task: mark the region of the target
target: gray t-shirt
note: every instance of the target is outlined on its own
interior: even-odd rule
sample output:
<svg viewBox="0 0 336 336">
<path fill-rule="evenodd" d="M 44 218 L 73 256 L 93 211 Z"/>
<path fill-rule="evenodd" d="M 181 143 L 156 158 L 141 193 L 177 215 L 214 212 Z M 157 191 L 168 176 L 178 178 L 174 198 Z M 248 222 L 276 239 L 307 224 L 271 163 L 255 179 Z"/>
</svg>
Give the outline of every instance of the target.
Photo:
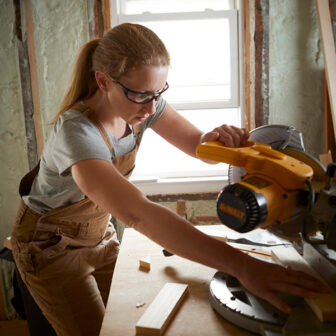
<svg viewBox="0 0 336 336">
<path fill-rule="evenodd" d="M 123 138 L 119 139 L 106 131 L 113 145 L 111 153 L 95 125 L 84 115 L 78 111 L 70 109 L 61 116 L 54 125 L 52 130 L 46 143 L 40 161 L 40 167 L 38 175 L 34 179 L 29 195 L 23 196 L 23 200 L 26 205 L 35 212 L 43 214 L 55 208 L 77 202 L 83 199 L 84 195 L 74 181 L 70 172 L 70 167 L 77 162 L 88 159 L 100 159 L 112 162 L 113 158 L 127 153 L 134 149 L 135 145 L 135 138 L 133 128 L 130 134 Z M 142 126 L 142 132 L 153 125 L 162 114 L 166 104 L 165 100 L 160 98 L 156 104 L 156 112 L 145 120 Z"/>
</svg>

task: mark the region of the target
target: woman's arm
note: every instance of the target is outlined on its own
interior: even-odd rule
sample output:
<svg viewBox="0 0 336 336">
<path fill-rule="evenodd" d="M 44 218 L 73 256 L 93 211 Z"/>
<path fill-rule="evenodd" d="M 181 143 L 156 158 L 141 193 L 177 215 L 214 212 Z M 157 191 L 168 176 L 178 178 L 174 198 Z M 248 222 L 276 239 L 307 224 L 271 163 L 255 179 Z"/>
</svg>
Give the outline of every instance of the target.
<svg viewBox="0 0 336 336">
<path fill-rule="evenodd" d="M 238 278 L 247 289 L 272 303 L 280 309 L 285 310 L 290 308 L 278 298 L 276 294 L 278 292 L 303 296 L 311 296 L 319 288 L 323 290 L 323 285 L 317 280 L 303 273 L 285 269 L 279 266 L 266 263 L 253 258 L 230 246 L 197 230 L 192 224 L 168 209 L 150 201 L 133 185 L 120 174 L 110 162 L 94 159 L 81 161 L 72 166 L 72 175 L 79 188 L 95 203 L 99 205 L 128 226 L 132 227 L 173 253 L 185 258 L 228 273 Z"/>
<path fill-rule="evenodd" d="M 170 143 L 192 157 L 196 157 L 196 148 L 201 142 L 218 140 L 220 141 L 229 147 L 236 147 L 244 145 L 248 138 L 248 134 L 247 130 L 227 125 L 222 125 L 209 132 L 204 133 L 179 114 L 167 103 L 162 115 L 155 123 L 152 127 L 152 129 Z"/>
</svg>

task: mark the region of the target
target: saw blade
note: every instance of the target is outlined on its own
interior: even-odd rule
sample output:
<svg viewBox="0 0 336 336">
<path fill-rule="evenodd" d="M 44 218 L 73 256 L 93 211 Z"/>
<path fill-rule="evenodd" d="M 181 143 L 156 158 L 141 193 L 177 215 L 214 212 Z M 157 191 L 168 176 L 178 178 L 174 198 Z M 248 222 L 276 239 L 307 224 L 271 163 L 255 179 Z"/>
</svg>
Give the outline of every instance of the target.
<svg viewBox="0 0 336 336">
<path fill-rule="evenodd" d="M 326 169 L 322 163 L 314 157 L 309 154 L 308 153 L 293 149 L 289 148 L 286 148 L 279 151 L 298 160 L 303 162 L 308 165 L 313 169 L 313 177 L 312 181 L 315 191 L 318 192 L 324 188 L 327 180 Z"/>
</svg>

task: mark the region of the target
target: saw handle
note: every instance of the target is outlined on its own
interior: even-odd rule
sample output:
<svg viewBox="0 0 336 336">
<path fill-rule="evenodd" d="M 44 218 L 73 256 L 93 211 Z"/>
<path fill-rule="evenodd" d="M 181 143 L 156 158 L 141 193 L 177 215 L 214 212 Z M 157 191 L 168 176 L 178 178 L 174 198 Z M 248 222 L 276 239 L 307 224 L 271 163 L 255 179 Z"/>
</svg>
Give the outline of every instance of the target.
<svg viewBox="0 0 336 336">
<path fill-rule="evenodd" d="M 303 162 L 273 149 L 268 145 L 252 141 L 248 141 L 245 146 L 233 148 L 224 146 L 224 144 L 218 141 L 210 141 L 198 145 L 197 150 L 197 157 L 217 162 L 223 162 L 238 167 L 243 167 L 248 174 L 260 174 L 271 178 L 276 181 L 286 189 L 299 189 L 304 188 L 306 179 L 311 179 L 313 175 L 313 171 L 311 167 Z"/>
<path fill-rule="evenodd" d="M 201 158 L 207 159 L 218 162 L 224 162 L 235 166 L 244 167 L 250 157 L 254 155 L 258 155 L 262 154 L 264 156 L 272 159 L 283 160 L 286 158 L 286 155 L 273 149 L 268 145 L 252 141 L 248 141 L 245 146 L 241 147 L 237 147 L 233 148 L 224 146 L 224 144 L 218 141 L 211 141 L 200 144 L 197 149 L 197 156 Z"/>
</svg>

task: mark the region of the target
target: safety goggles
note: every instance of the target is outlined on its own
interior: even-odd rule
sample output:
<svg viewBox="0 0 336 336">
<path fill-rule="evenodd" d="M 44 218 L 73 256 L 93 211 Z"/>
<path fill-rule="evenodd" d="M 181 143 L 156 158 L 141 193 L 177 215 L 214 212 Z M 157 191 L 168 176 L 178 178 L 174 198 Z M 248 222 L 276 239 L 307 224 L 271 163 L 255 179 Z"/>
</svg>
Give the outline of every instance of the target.
<svg viewBox="0 0 336 336">
<path fill-rule="evenodd" d="M 129 89 L 123 85 L 123 84 L 118 81 L 113 80 L 113 82 L 117 83 L 122 89 L 127 99 L 137 104 L 145 104 L 150 102 L 155 99 L 156 101 L 160 97 L 162 93 L 166 91 L 169 87 L 167 81 L 163 89 L 157 92 L 151 92 L 147 91 L 143 92 L 136 91 Z"/>
</svg>

